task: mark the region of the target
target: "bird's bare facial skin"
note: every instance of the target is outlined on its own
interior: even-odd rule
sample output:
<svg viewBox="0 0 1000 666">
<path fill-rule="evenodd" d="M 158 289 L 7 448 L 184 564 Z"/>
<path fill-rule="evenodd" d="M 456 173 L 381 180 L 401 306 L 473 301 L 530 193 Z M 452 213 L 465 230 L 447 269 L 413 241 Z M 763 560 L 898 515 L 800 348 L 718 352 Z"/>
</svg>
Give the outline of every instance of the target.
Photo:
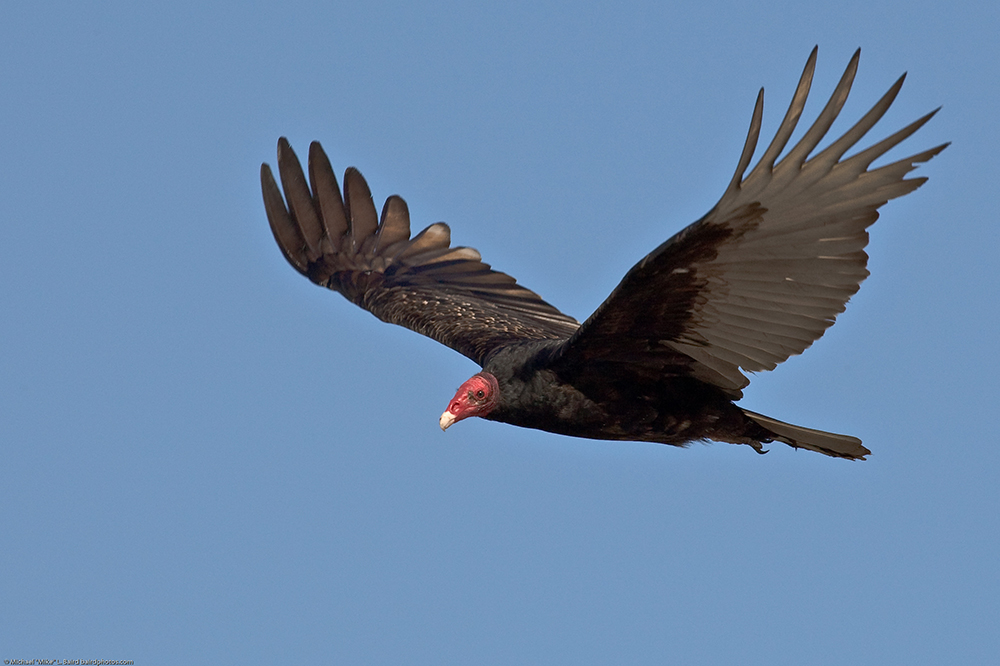
<svg viewBox="0 0 1000 666">
<path fill-rule="evenodd" d="M 486 416 L 494 407 L 498 397 L 499 390 L 497 381 L 492 374 L 483 372 L 473 376 L 460 387 L 450 402 L 448 408 L 441 416 L 439 422 L 440 427 L 444 430 L 457 421 L 473 416 Z"/>
</svg>

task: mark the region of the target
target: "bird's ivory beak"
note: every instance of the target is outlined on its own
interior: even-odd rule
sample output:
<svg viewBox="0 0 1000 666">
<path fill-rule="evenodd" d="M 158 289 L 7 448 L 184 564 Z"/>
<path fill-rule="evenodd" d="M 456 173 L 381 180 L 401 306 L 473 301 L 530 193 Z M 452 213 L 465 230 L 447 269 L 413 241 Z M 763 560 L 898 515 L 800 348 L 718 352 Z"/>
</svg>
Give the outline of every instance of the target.
<svg viewBox="0 0 1000 666">
<path fill-rule="evenodd" d="M 439 424 L 442 430 L 442 431 L 446 431 L 448 427 L 452 425 L 456 420 L 456 416 L 449 411 L 445 411 L 441 416 L 439 420 Z"/>
</svg>

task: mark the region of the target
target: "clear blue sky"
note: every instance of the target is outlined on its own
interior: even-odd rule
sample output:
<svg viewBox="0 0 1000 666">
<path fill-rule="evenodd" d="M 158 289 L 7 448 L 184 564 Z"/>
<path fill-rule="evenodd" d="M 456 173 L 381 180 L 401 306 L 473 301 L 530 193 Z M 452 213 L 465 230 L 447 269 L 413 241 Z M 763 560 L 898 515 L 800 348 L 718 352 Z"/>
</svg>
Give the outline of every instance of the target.
<svg viewBox="0 0 1000 666">
<path fill-rule="evenodd" d="M 987 664 L 1000 660 L 1000 447 L 997 432 L 1000 225 L 997 219 L 1000 8 L 990 2 L 723 2 L 638 4 L 307 2 L 62 3 L 6 1 L 0 22 L 0 469 L 0 659 L 133 659 L 137 665 L 196 663 L 486 664 Z M 477 367 L 451 350 L 375 318 L 295 274 L 271 239 L 259 193 L 259 163 L 274 163 L 276 139 L 285 134 L 302 156 L 313 138 L 322 141 L 338 171 L 358 165 L 380 203 L 393 192 L 406 197 L 416 228 L 445 219 L 456 239 L 575 317 L 586 318 L 636 260 L 714 205 L 735 169 L 758 88 L 766 87 L 764 136 L 774 132 L 813 44 L 821 46 L 809 120 L 813 119 L 857 46 L 863 49 L 858 79 L 837 131 L 847 128 L 906 70 L 908 83 L 873 136 L 878 139 L 941 104 L 939 116 L 890 156 L 900 157 L 949 140 L 954 145 L 919 171 L 929 183 L 883 208 L 869 247 L 871 276 L 832 330 L 803 355 L 753 380 L 743 405 L 785 420 L 860 436 L 874 454 L 856 464 L 777 446 L 766 456 L 722 443 L 679 449 L 652 444 L 590 442 L 471 419 L 442 434 L 436 420 L 454 391 Z"/>
</svg>

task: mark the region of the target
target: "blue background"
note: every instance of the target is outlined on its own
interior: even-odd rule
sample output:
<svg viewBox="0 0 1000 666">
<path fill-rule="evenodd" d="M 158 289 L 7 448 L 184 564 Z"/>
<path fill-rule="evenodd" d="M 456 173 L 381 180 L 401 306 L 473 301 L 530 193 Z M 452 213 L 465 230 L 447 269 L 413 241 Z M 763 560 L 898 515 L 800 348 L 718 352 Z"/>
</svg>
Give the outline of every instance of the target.
<svg viewBox="0 0 1000 666">
<path fill-rule="evenodd" d="M 133 659 L 135 663 L 600 664 L 845 664 L 996 663 L 1000 656 L 1000 450 L 997 439 L 998 220 L 999 4 L 986 2 L 678 3 L 506 3 L 43 2 L 6 1 L 0 22 L 0 518 L 0 658 Z M 765 85 L 764 141 L 774 133 L 812 46 L 819 43 L 818 69 L 804 122 L 812 122 L 857 46 L 863 47 L 859 76 L 835 133 L 847 129 L 904 70 L 910 77 L 872 141 L 942 104 L 940 115 L 889 157 L 902 157 L 949 140 L 954 145 L 918 171 L 931 180 L 918 191 L 883 208 L 869 247 L 872 275 L 829 333 L 803 355 L 753 380 L 743 405 L 794 423 L 859 435 L 874 452 L 868 462 L 852 463 L 777 446 L 763 458 L 747 447 L 590 442 L 470 419 L 442 435 L 436 420 L 454 391 L 477 367 L 446 347 L 376 319 L 294 273 L 273 243 L 261 203 L 258 172 L 284 134 L 302 156 L 313 138 L 322 141 L 339 173 L 354 164 L 368 177 L 378 206 L 392 192 L 407 198 L 415 229 L 445 219 L 455 239 L 578 319 L 587 317 L 637 259 L 715 204 L 736 166 L 758 88 Z"/>
</svg>

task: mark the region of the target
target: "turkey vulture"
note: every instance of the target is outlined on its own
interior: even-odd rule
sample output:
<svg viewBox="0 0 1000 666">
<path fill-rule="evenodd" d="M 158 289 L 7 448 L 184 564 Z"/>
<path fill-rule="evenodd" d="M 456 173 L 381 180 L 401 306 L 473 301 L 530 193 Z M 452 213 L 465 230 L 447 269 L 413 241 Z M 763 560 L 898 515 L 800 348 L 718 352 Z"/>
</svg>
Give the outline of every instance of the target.
<svg viewBox="0 0 1000 666">
<path fill-rule="evenodd" d="M 926 123 L 936 110 L 849 158 L 843 157 L 883 116 L 900 90 L 906 74 L 845 134 L 810 158 L 844 105 L 856 73 L 861 50 L 856 51 L 827 104 L 799 142 L 778 160 L 798 122 L 810 88 L 817 52 L 813 49 L 779 130 L 753 169 L 746 175 L 761 129 L 763 88 L 758 95 L 746 141 L 733 177 L 720 200 L 704 217 L 677 233 L 636 264 L 601 306 L 582 324 L 484 262 L 476 249 L 450 246 L 450 228 L 440 221 L 411 238 L 408 207 L 400 196 L 389 196 L 378 218 L 367 183 L 355 167 L 345 170 L 343 198 L 329 160 L 318 142 L 310 144 L 308 181 L 286 138 L 278 139 L 277 154 L 284 199 L 267 164 L 261 166 L 263 198 L 271 230 L 288 263 L 312 282 L 339 292 L 383 321 L 401 325 L 439 341 L 478 363 L 483 369 L 461 385 L 439 420 L 442 429 L 471 416 L 578 437 L 609 440 L 649 441 L 681 446 L 700 439 L 748 445 L 760 452 L 772 440 L 846 459 L 862 459 L 871 452 L 857 438 L 792 425 L 736 406 L 751 372 L 769 370 L 820 338 L 867 276 L 867 228 L 876 221 L 880 205 L 917 189 L 926 179 L 903 176 L 944 149 L 944 144 L 874 169 L 869 165 Z"/>
</svg>

